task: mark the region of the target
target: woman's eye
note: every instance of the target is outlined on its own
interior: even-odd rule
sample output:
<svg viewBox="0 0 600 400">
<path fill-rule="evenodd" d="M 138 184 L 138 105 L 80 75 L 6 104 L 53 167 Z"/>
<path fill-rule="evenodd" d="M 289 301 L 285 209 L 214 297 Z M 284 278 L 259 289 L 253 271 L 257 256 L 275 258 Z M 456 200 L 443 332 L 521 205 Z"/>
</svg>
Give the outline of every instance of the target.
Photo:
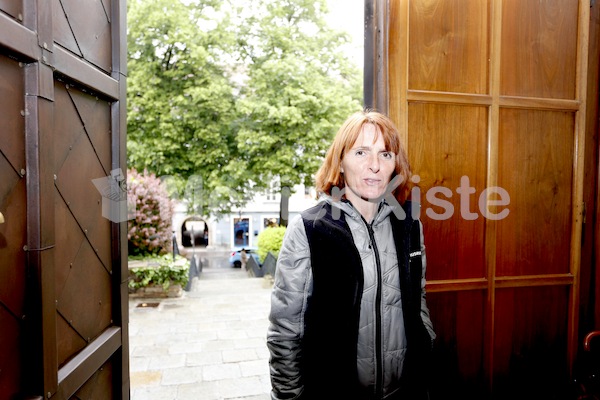
<svg viewBox="0 0 600 400">
<path fill-rule="evenodd" d="M 385 159 L 389 159 L 387 160 L 393 159 L 393 153 L 389 152 L 383 152 L 385 153 L 381 153 L 381 156 Z"/>
<path fill-rule="evenodd" d="M 357 150 L 355 153 L 356 156 L 361 156 L 365 155 L 365 151 L 363 150 Z"/>
</svg>

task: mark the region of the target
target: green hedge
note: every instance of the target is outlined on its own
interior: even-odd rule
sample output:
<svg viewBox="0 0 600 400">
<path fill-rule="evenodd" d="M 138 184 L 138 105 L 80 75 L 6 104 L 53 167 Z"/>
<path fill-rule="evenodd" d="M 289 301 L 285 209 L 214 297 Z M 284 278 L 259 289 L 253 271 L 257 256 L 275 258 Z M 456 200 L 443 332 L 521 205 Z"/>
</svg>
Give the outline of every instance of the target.
<svg viewBox="0 0 600 400">
<path fill-rule="evenodd" d="M 282 245 L 283 238 L 287 227 L 268 227 L 259 234 L 257 240 L 257 253 L 262 263 L 265 259 L 266 255 L 270 252 L 277 258 L 279 254 L 280 249 Z"/>
</svg>

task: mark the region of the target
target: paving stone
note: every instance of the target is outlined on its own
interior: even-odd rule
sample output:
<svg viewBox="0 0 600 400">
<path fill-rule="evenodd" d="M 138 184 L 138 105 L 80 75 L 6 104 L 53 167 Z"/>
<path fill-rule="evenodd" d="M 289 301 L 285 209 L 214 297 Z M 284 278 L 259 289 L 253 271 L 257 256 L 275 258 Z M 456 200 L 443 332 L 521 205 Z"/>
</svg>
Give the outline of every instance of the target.
<svg viewBox="0 0 600 400">
<path fill-rule="evenodd" d="M 204 349 L 207 351 L 221 350 L 225 350 L 235 348 L 235 340 L 211 340 L 213 341 L 209 341 L 203 342 Z"/>
<path fill-rule="evenodd" d="M 146 371 L 148 371 L 149 361 L 150 363 L 150 357 L 130 357 L 130 363 L 129 367 L 131 372 Z"/>
<path fill-rule="evenodd" d="M 178 343 L 169 346 L 168 351 L 169 354 L 183 354 L 198 353 L 203 351 L 204 347 L 203 343 L 199 342 L 189 343 L 184 342 Z"/>
<path fill-rule="evenodd" d="M 204 352 L 187 354 L 186 359 L 186 366 L 198 366 L 219 364 L 223 363 L 222 351 L 202 351 Z"/>
<path fill-rule="evenodd" d="M 176 355 L 170 355 L 151 357 L 150 362 L 148 366 L 149 370 L 160 370 L 164 369 L 181 367 L 185 366 L 185 354 L 178 354 Z"/>
<path fill-rule="evenodd" d="M 226 330 L 220 331 L 218 333 L 218 339 L 223 340 L 229 340 L 233 339 L 234 340 L 247 339 L 248 337 L 246 331 L 242 329 L 238 330 L 228 329 L 224 329 Z"/>
<path fill-rule="evenodd" d="M 219 392 L 223 397 L 224 399 L 228 399 L 265 394 L 266 389 L 264 384 L 258 377 L 244 377 L 246 378 L 232 379 L 224 379 L 218 381 Z"/>
<path fill-rule="evenodd" d="M 137 345 L 133 347 L 130 353 L 132 357 L 161 356 L 165 356 L 169 354 L 168 348 L 163 346 L 149 345 L 145 345 L 141 346 Z"/>
<path fill-rule="evenodd" d="M 269 376 L 269 367 L 268 363 L 263 360 L 255 360 L 253 361 L 247 361 L 239 363 L 242 375 L 242 376 L 246 377 L 253 376 Z"/>
<path fill-rule="evenodd" d="M 227 400 L 269 400 L 271 399 L 270 395 L 266 394 L 262 394 L 264 395 L 250 396 L 248 396 L 233 398 Z"/>
<path fill-rule="evenodd" d="M 220 396 L 219 392 L 218 381 L 208 381 L 210 382 L 205 382 L 190 384 L 183 384 L 178 386 L 177 399 L 180 400 L 221 400 L 224 398 Z M 146 400 L 141 398 L 138 400 Z"/>
<path fill-rule="evenodd" d="M 139 371 L 135 372 L 130 372 L 130 378 L 131 386 L 134 387 L 159 386 L 162 374 L 162 371 Z"/>
<path fill-rule="evenodd" d="M 241 377 L 241 370 L 239 364 L 217 364 L 213 365 L 203 366 L 203 380 L 207 381 L 228 380 L 232 378 L 237 378 Z"/>
<path fill-rule="evenodd" d="M 255 350 L 259 359 L 263 359 L 268 360 L 270 356 L 270 352 L 268 350 L 265 343 L 265 345 L 264 347 L 256 348 Z"/>
<path fill-rule="evenodd" d="M 178 387 L 174 386 L 158 386 L 156 387 L 135 389 L 132 393 L 131 400 L 178 400 L 183 398 L 178 397 Z M 189 399 L 192 400 L 191 396 Z"/>
<path fill-rule="evenodd" d="M 235 342 L 234 345 L 236 349 L 254 348 L 254 349 L 258 348 L 262 348 L 266 346 L 266 336 L 265 334 L 265 338 L 248 338 L 244 340 Z"/>
<path fill-rule="evenodd" d="M 202 367 L 181 367 L 179 368 L 165 369 L 162 374 L 161 385 L 176 385 L 196 383 L 203 381 L 202 376 Z"/>
<path fill-rule="evenodd" d="M 251 361 L 257 359 L 257 355 L 254 349 L 244 349 L 242 350 L 237 349 L 233 350 L 225 350 L 222 352 L 223 356 L 223 362 L 228 363 L 232 363 L 244 361 Z"/>
<path fill-rule="evenodd" d="M 192 290 L 177 298 L 159 299 L 160 305 L 155 308 L 137 308 L 140 299 L 130 299 L 130 350 L 131 400 L 270 400 L 269 354 L 266 345 L 266 336 L 270 306 L 270 287 L 265 287 L 262 279 L 249 277 L 246 272 L 229 268 L 211 267 L 203 270 L 199 279 L 193 282 Z"/>
</svg>

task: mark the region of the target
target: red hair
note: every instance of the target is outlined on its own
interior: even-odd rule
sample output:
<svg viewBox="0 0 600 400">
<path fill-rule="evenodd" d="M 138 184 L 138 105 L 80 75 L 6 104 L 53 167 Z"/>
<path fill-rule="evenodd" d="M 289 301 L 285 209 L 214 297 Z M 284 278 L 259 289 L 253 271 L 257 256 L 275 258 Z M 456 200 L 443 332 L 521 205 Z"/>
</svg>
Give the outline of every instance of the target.
<svg viewBox="0 0 600 400">
<path fill-rule="evenodd" d="M 382 135 L 387 151 L 395 153 L 395 168 L 391 180 L 400 175 L 400 184 L 391 192 L 401 205 L 405 202 L 413 183 L 409 180 L 412 175 L 406 152 L 402 146 L 399 133 L 393 122 L 386 116 L 378 112 L 370 110 L 365 110 L 354 113 L 348 117 L 339 129 L 332 144 L 327 152 L 324 160 L 316 175 L 316 188 L 319 193 L 324 193 L 332 197 L 333 187 L 342 190 L 345 186 L 345 181 L 341 169 L 341 163 L 346 153 L 355 143 L 365 124 L 372 124 L 376 127 L 376 131 Z"/>
</svg>

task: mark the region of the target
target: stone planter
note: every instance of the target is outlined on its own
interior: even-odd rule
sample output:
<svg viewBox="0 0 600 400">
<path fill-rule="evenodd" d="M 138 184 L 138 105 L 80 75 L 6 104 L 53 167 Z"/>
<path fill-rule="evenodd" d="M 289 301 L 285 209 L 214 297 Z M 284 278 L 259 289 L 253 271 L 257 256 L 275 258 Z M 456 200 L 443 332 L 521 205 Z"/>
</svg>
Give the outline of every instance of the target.
<svg viewBox="0 0 600 400">
<path fill-rule="evenodd" d="M 183 294 L 183 286 L 187 280 L 190 262 L 186 259 L 180 256 L 175 262 L 165 256 L 156 258 L 150 258 L 142 260 L 129 260 L 128 264 L 129 270 L 129 296 L 132 298 L 170 298 L 181 297 Z M 165 281 L 170 283 L 166 289 L 162 288 Z M 151 282 L 144 286 L 143 282 Z"/>
<path fill-rule="evenodd" d="M 173 298 L 182 296 L 183 292 L 181 285 L 177 284 L 173 284 L 166 290 L 160 285 L 151 285 L 134 290 L 130 288 L 129 295 L 130 298 Z"/>
</svg>

